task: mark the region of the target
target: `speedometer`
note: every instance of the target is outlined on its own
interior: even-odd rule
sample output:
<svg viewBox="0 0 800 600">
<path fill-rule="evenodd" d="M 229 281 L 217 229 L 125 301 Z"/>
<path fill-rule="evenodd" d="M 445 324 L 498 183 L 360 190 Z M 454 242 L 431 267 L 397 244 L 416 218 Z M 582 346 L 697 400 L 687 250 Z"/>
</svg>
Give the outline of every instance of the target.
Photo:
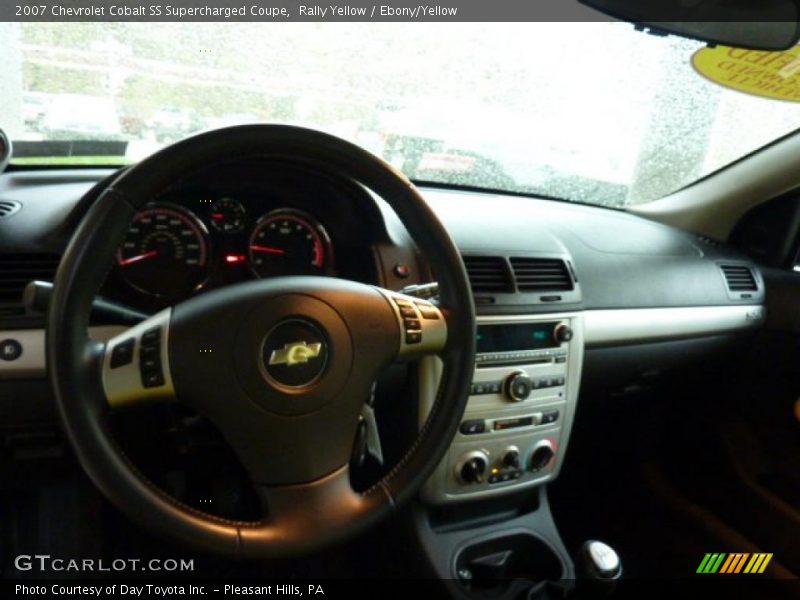
<svg viewBox="0 0 800 600">
<path fill-rule="evenodd" d="M 146 208 L 136 214 L 117 256 L 117 263 L 125 280 L 138 290 L 168 300 L 180 300 L 201 286 L 207 277 L 208 252 L 207 231 L 202 223 L 190 212 L 178 206 L 169 204 L 159 204 Z"/>
<path fill-rule="evenodd" d="M 308 214 L 292 209 L 280 209 L 264 215 L 257 223 L 251 235 L 249 245 L 250 266 L 259 277 L 287 275 L 323 275 L 330 271 L 332 259 L 330 239 L 324 228 Z"/>
</svg>

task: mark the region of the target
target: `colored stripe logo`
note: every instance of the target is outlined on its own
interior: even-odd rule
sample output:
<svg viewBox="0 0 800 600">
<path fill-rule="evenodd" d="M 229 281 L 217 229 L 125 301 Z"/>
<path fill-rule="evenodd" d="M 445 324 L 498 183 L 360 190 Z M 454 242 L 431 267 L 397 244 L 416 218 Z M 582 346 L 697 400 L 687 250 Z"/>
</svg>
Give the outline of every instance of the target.
<svg viewBox="0 0 800 600">
<path fill-rule="evenodd" d="M 774 553 L 706 553 L 695 573 L 704 574 L 736 574 L 740 573 L 751 574 L 760 574 L 764 572 Z"/>
</svg>

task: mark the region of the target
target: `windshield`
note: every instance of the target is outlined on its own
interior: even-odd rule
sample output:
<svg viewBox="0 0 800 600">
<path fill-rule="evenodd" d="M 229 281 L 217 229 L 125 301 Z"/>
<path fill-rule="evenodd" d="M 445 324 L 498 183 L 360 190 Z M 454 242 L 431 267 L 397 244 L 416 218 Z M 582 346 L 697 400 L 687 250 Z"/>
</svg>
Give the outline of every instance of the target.
<svg viewBox="0 0 800 600">
<path fill-rule="evenodd" d="M 147 23 L 0 24 L 0 101 L 3 107 L 0 125 L 15 142 L 15 163 L 84 164 L 119 164 L 138 160 L 166 144 L 206 129 L 251 122 L 291 123 L 314 127 L 347 138 L 385 158 L 416 181 L 534 194 L 568 200 L 618 207 L 657 199 L 800 127 L 799 104 L 749 95 L 711 81 L 696 70 L 691 58 L 703 45 L 688 40 L 649 36 L 621 23 L 578 23 L 460 24 L 408 23 L 165 24 Z"/>
</svg>

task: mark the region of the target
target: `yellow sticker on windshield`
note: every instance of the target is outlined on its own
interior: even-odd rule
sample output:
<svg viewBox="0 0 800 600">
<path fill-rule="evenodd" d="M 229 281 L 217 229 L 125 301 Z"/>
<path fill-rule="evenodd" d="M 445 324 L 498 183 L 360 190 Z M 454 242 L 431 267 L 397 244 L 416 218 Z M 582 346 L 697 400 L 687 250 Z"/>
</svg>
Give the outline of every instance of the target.
<svg viewBox="0 0 800 600">
<path fill-rule="evenodd" d="M 702 48 L 693 55 L 692 64 L 699 73 L 711 81 L 736 90 L 753 95 L 795 102 L 800 102 L 800 45 L 787 50 L 777 52 L 752 50 L 722 46 L 710 48 Z"/>
</svg>

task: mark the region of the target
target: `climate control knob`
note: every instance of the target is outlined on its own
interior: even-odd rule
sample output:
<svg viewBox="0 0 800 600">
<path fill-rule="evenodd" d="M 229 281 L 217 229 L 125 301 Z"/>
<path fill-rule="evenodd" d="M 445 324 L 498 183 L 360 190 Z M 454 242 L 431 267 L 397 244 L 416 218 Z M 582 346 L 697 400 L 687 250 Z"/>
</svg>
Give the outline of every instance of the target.
<svg viewBox="0 0 800 600">
<path fill-rule="evenodd" d="M 505 382 L 505 393 L 510 400 L 517 402 L 523 401 L 529 397 L 532 389 L 532 384 L 530 378 L 522 371 L 517 371 L 508 376 Z"/>
<path fill-rule="evenodd" d="M 456 475 L 461 482 L 465 484 L 483 483 L 488 463 L 488 458 L 483 452 L 477 451 L 473 451 L 464 455 L 458 463 L 456 467 Z"/>
<path fill-rule="evenodd" d="M 502 466 L 506 468 L 516 469 L 520 469 L 520 456 L 519 449 L 515 446 L 511 446 L 507 448 L 502 458 Z"/>
<path fill-rule="evenodd" d="M 534 447 L 530 456 L 528 468 L 530 472 L 537 472 L 547 467 L 555 455 L 555 452 L 552 443 L 548 440 L 540 440 Z"/>
</svg>

